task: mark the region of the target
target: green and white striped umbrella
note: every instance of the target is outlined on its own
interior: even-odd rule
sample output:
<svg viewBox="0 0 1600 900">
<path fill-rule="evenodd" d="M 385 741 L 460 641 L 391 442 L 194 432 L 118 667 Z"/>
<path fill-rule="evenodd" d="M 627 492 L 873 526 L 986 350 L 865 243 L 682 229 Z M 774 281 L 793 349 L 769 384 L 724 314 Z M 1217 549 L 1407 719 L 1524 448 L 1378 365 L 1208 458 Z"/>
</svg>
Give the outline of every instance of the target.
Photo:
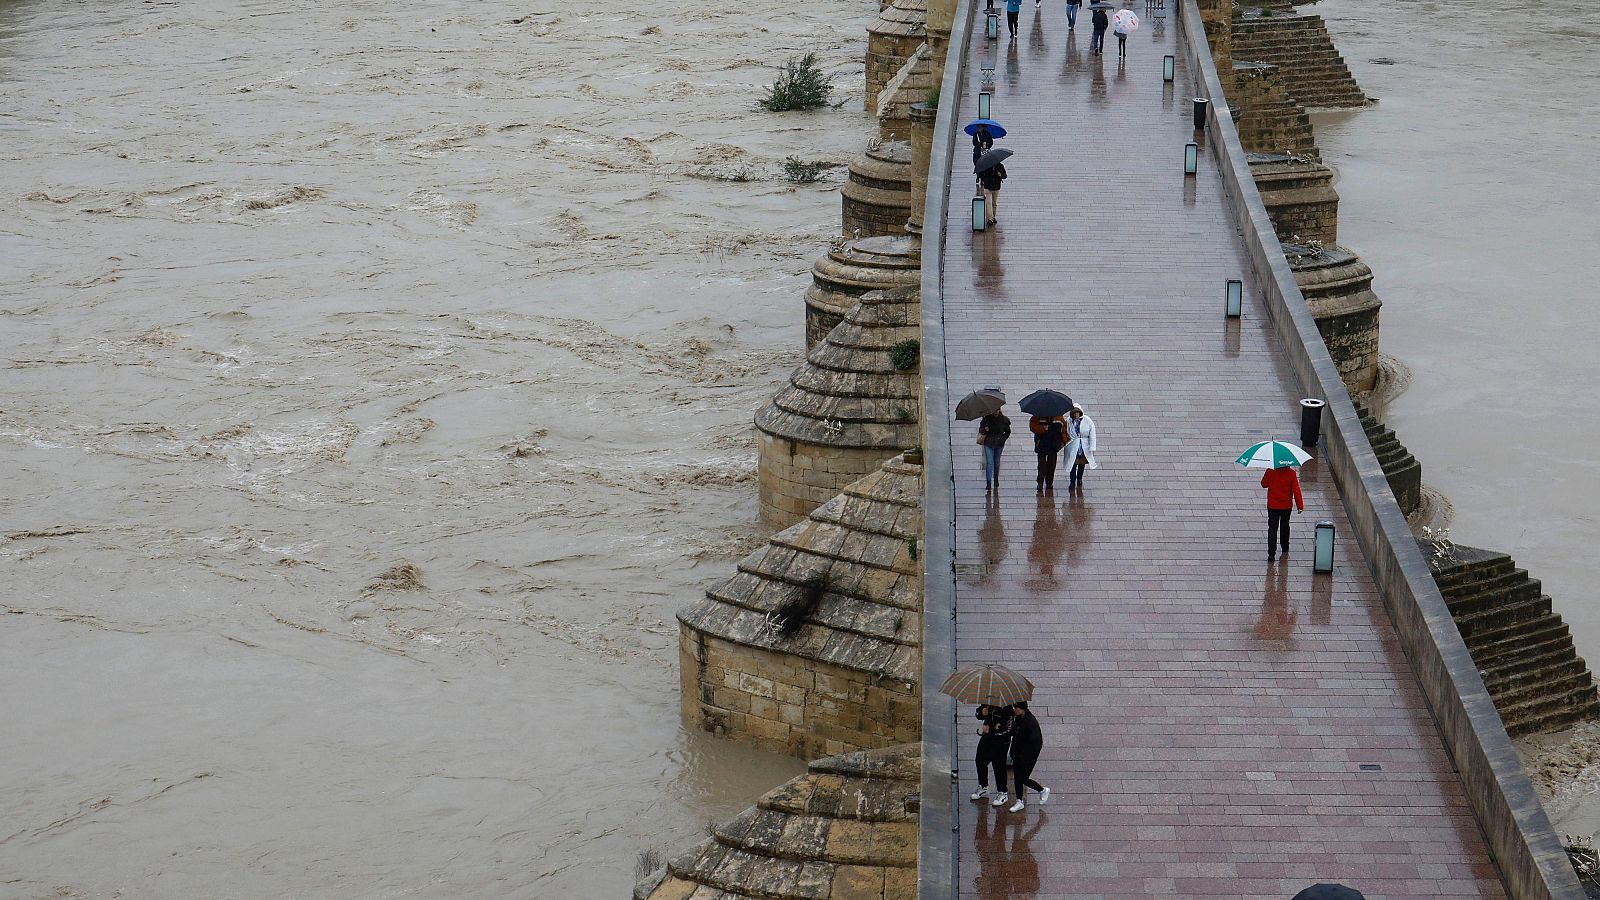
<svg viewBox="0 0 1600 900">
<path fill-rule="evenodd" d="M 1236 459 L 1236 463 L 1247 468 L 1276 468 L 1286 466 L 1297 467 L 1311 458 L 1301 447 L 1284 442 L 1271 440 L 1252 445 Z"/>
</svg>

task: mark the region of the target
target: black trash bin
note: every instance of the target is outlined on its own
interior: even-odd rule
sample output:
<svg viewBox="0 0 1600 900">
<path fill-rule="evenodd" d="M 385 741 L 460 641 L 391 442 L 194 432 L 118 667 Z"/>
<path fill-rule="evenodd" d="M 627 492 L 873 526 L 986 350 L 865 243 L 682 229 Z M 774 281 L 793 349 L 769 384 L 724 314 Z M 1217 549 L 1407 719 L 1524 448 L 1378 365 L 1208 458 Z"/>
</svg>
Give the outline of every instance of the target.
<svg viewBox="0 0 1600 900">
<path fill-rule="evenodd" d="M 1208 100 L 1204 98 L 1193 98 L 1193 126 L 1195 130 L 1204 130 L 1206 123 L 1208 105 Z"/>
<path fill-rule="evenodd" d="M 1320 421 L 1323 409 L 1326 405 L 1323 400 L 1312 398 L 1307 398 L 1300 401 L 1302 411 L 1300 439 L 1303 448 L 1312 448 L 1317 446 L 1320 433 Z"/>
</svg>

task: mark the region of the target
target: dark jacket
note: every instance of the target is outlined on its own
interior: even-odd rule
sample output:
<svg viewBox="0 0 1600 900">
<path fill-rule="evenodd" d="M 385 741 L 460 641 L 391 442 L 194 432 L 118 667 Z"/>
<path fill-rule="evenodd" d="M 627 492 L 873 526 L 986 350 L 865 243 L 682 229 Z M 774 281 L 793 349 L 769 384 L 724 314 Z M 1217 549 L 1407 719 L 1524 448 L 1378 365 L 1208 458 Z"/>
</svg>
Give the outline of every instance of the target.
<svg viewBox="0 0 1600 900">
<path fill-rule="evenodd" d="M 1110 21 L 1105 9 L 1095 9 L 1093 12 L 1092 22 L 1093 26 L 1096 30 L 1103 30 L 1109 27 Z"/>
<path fill-rule="evenodd" d="M 1029 427 L 1035 438 L 1035 452 L 1041 454 L 1058 453 L 1066 444 L 1066 423 L 1060 415 L 1046 420 L 1034 415 L 1030 420 Z"/>
<path fill-rule="evenodd" d="M 1001 188 L 1001 184 L 1007 176 L 1004 164 L 998 164 L 979 174 L 978 178 L 985 189 L 997 191 Z"/>
<path fill-rule="evenodd" d="M 1013 717 L 1011 730 L 1012 736 L 1010 751 L 1012 759 L 1016 764 L 1029 766 L 1037 760 L 1042 750 L 1042 733 L 1036 716 L 1029 714 Z"/>
<path fill-rule="evenodd" d="M 1011 424 L 1009 418 L 1001 413 L 993 413 L 980 420 L 980 434 L 984 437 L 984 446 L 1000 448 L 1004 446 L 1011 433 Z"/>
<path fill-rule="evenodd" d="M 1013 717 L 1009 707 L 979 706 L 974 716 L 988 726 L 988 731 L 981 733 L 980 741 L 984 742 L 1009 740 Z"/>
</svg>

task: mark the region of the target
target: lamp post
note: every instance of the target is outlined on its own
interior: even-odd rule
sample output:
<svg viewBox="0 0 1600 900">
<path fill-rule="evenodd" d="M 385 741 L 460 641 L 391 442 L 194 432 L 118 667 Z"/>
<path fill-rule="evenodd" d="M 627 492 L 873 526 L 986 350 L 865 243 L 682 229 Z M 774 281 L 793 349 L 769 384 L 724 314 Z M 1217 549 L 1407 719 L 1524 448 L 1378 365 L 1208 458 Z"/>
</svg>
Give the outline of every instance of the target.
<svg viewBox="0 0 1600 900">
<path fill-rule="evenodd" d="M 1315 528 L 1314 561 L 1314 572 L 1325 574 L 1332 573 L 1335 541 L 1335 527 L 1333 522 L 1325 520 L 1316 523 Z"/>
<path fill-rule="evenodd" d="M 992 40 L 997 40 L 999 35 L 999 23 L 1000 21 L 998 13 L 994 11 L 989 11 L 986 15 L 986 36 Z"/>
<path fill-rule="evenodd" d="M 991 118 L 992 100 L 993 94 L 989 91 L 985 90 L 979 92 L 978 96 L 977 111 L 978 118 L 985 119 Z"/>
<path fill-rule="evenodd" d="M 1236 279 L 1228 279 L 1226 285 L 1226 318 L 1238 318 L 1242 316 L 1242 280 Z"/>
<path fill-rule="evenodd" d="M 1208 100 L 1204 98 L 1193 98 L 1193 126 L 1196 131 L 1205 129 L 1208 104 Z"/>
<path fill-rule="evenodd" d="M 1171 55 L 1166 55 L 1163 59 L 1163 81 L 1169 83 L 1174 82 L 1175 78 L 1175 56 Z"/>
<path fill-rule="evenodd" d="M 971 215 L 972 231 L 977 232 L 985 231 L 987 226 L 987 213 L 986 198 L 981 188 L 972 200 Z"/>
<path fill-rule="evenodd" d="M 1186 143 L 1184 151 L 1184 172 L 1186 176 L 1193 176 L 1197 174 L 1198 156 L 1198 144 L 1193 141 Z"/>
</svg>

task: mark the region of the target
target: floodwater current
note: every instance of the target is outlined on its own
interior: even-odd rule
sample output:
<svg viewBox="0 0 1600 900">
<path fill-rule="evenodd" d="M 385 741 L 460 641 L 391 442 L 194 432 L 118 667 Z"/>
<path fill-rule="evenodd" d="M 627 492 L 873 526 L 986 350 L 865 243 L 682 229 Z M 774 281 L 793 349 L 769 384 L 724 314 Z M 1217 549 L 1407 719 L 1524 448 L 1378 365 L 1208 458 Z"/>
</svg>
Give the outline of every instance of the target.
<svg viewBox="0 0 1600 900">
<path fill-rule="evenodd" d="M 657 2 L 195 0 L 95 3 L 0 0 L 0 369 L 0 897 L 623 897 L 640 848 L 680 849 L 800 769 L 796 761 L 735 747 L 680 727 L 675 612 L 767 537 L 756 522 L 753 413 L 800 358 L 808 265 L 838 231 L 838 168 L 814 185 L 784 179 L 786 156 L 847 163 L 871 133 L 860 103 L 864 30 L 877 4 Z M 811 49 L 840 78 L 835 109 L 779 115 L 755 107 L 776 63 Z"/>
<path fill-rule="evenodd" d="M 1307 9 L 1322 15 L 1360 85 L 1381 102 L 1364 110 L 1317 115 L 1317 135 L 1325 160 L 1339 170 L 1340 242 L 1359 252 L 1374 270 L 1382 308 L 1382 348 L 1409 370 L 1410 385 L 1388 405 L 1387 420 L 1423 465 L 1423 481 L 1454 507 L 1449 537 L 1458 542 L 1509 553 L 1543 583 L 1592 669 L 1600 665 L 1600 605 L 1594 603 L 1600 526 L 1600 311 L 1594 301 L 1600 266 L 1593 242 L 1600 231 L 1600 177 L 1596 174 L 1594 138 L 1600 127 L 1593 89 L 1600 80 L 1600 6 L 1544 0 L 1512 6 L 1408 0 L 1380 3 L 1325 0 Z M 1600 831 L 1600 731 L 1588 728 L 1527 757 L 1558 831 L 1587 835 Z"/>
</svg>

